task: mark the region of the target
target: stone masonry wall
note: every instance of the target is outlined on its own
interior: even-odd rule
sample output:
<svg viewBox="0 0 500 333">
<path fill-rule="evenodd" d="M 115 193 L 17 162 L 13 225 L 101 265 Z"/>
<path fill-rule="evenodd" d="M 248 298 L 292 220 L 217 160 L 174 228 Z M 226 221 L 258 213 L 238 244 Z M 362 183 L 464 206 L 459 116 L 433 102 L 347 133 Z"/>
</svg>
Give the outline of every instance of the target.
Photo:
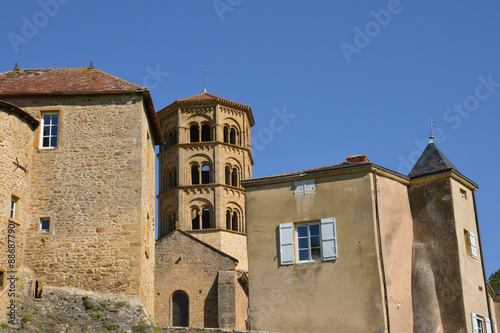
<svg viewBox="0 0 500 333">
<path fill-rule="evenodd" d="M 141 224 L 142 228 L 141 261 L 141 272 L 140 291 L 141 299 L 145 308 L 154 320 L 154 280 L 155 258 L 155 204 L 156 200 L 155 195 L 155 149 L 153 137 L 149 131 L 149 123 L 143 110 L 141 122 L 142 126 L 141 134 L 142 138 L 142 222 Z"/>
<path fill-rule="evenodd" d="M 248 271 L 247 246 L 247 242 L 246 235 L 236 232 L 225 230 L 195 230 L 188 233 L 204 242 L 237 259 L 238 261 L 237 270 L 241 270 Z"/>
<path fill-rule="evenodd" d="M 217 278 L 219 270 L 234 270 L 235 262 L 227 257 L 213 250 L 179 231 L 175 231 L 156 243 L 156 265 L 155 288 L 156 295 L 155 312 L 156 324 L 160 326 L 172 326 L 171 309 L 171 298 L 173 293 L 178 290 L 185 292 L 189 298 L 189 327 L 218 327 L 218 305 Z"/>
<path fill-rule="evenodd" d="M 71 286 L 103 292 L 125 292 L 131 294 L 152 294 L 146 288 L 140 289 L 141 277 L 145 283 L 151 280 L 140 266 L 145 267 L 145 246 L 149 243 L 141 235 L 148 213 L 151 226 L 154 222 L 154 212 L 150 197 L 145 207 L 150 207 L 148 212 L 142 211 L 144 197 L 142 192 L 151 190 L 154 177 L 147 178 L 143 174 L 151 173 L 153 166 L 143 171 L 144 123 L 142 96 L 132 94 L 113 94 L 115 95 L 45 96 L 9 100 L 13 103 L 25 108 L 35 118 L 40 119 L 40 111 L 58 111 L 60 115 L 60 143 L 57 149 L 38 149 L 39 129 L 35 134 L 34 153 L 32 165 L 33 178 L 31 218 L 28 222 L 28 235 L 26 260 L 40 282 L 55 286 Z M 39 233 L 39 221 L 41 217 L 51 217 L 50 233 Z M 151 296 L 146 296 L 145 303 L 151 302 Z M 146 270 L 151 270 L 151 263 Z"/>
<path fill-rule="evenodd" d="M 31 190 L 30 179 L 33 175 L 32 168 L 32 158 L 33 130 L 28 123 L 10 110 L 0 106 L 0 210 L 1 214 L 0 223 L 0 270 L 4 272 L 0 281 L 2 286 L 0 290 L 0 306 L 5 310 L 9 299 L 9 292 L 10 282 L 6 288 L 6 271 L 17 271 L 24 261 L 24 253 L 27 221 L 29 221 Z M 18 200 L 14 219 L 10 218 L 11 199 L 14 195 Z M 16 166 L 12 163 L 17 161 L 23 166 L 27 166 L 28 174 Z M 11 253 L 7 252 L 10 248 Z"/>
</svg>

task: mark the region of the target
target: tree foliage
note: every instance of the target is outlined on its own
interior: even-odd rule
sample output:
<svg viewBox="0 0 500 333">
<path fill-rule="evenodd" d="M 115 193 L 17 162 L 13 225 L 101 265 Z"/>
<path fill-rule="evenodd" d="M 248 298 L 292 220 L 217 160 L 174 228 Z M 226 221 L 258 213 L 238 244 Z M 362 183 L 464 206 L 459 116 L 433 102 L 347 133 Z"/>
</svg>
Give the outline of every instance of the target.
<svg viewBox="0 0 500 333">
<path fill-rule="evenodd" d="M 500 287 L 500 269 L 495 272 L 496 273 L 491 274 L 489 278 L 489 282 L 494 291 L 498 290 Z"/>
</svg>

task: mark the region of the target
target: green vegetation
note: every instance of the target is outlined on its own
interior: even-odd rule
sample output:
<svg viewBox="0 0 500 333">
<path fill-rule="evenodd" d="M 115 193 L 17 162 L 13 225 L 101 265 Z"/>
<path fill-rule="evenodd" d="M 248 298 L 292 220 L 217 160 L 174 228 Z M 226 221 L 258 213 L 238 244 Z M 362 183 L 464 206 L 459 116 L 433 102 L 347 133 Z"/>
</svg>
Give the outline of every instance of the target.
<svg viewBox="0 0 500 333">
<path fill-rule="evenodd" d="M 496 273 L 491 274 L 489 278 L 489 282 L 494 291 L 498 290 L 500 287 L 500 269 L 495 272 Z"/>
<path fill-rule="evenodd" d="M 127 305 L 127 303 L 123 301 L 121 301 L 116 304 L 120 307 L 128 306 Z"/>
<path fill-rule="evenodd" d="M 105 330 L 110 331 L 115 331 L 117 328 L 117 326 L 108 322 L 104 322 L 102 325 Z"/>
<path fill-rule="evenodd" d="M 31 322 L 32 320 L 32 319 L 31 315 L 26 313 L 27 314 L 23 314 L 21 317 L 21 320 L 24 322 Z"/>
<path fill-rule="evenodd" d="M 150 326 L 144 323 L 140 323 L 138 324 L 132 328 L 133 332 L 139 332 L 137 333 L 143 332 L 147 332 L 149 330 Z"/>
</svg>

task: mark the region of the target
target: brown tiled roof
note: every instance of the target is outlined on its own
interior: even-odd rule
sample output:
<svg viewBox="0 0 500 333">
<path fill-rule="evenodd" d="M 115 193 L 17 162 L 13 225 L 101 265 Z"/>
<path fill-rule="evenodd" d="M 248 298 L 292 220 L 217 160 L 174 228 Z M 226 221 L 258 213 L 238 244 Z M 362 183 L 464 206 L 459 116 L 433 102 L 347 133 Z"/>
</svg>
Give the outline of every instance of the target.
<svg viewBox="0 0 500 333">
<path fill-rule="evenodd" d="M 128 92 L 143 91 L 148 89 L 131 83 L 96 69 L 80 68 L 64 68 L 62 69 L 24 69 L 0 73 L 0 95 L 62 94 L 102 93 L 117 92 Z"/>
<path fill-rule="evenodd" d="M 145 109 L 150 123 L 151 131 L 157 145 L 164 144 L 164 140 L 159 123 L 150 94 L 148 89 L 121 79 L 109 74 L 93 68 L 64 68 L 60 69 L 23 69 L 0 73 L 0 96 L 48 95 L 73 94 L 95 94 L 118 93 L 140 93 L 143 97 Z"/>
<path fill-rule="evenodd" d="M 196 95 L 174 101 L 174 102 L 160 110 L 158 113 L 161 113 L 176 106 L 194 104 L 200 103 L 201 104 L 214 103 L 223 104 L 245 110 L 247 112 L 251 126 L 255 124 L 252 112 L 250 107 L 246 105 L 239 103 L 208 93 L 204 92 Z"/>
<path fill-rule="evenodd" d="M 35 118 L 30 115 L 30 114 L 23 110 L 19 107 L 13 104 L 5 102 L 0 100 L 0 106 L 2 106 L 6 108 L 15 113 L 22 118 L 23 118 L 33 127 L 31 128 L 35 128 L 39 126 L 39 121 Z"/>
</svg>

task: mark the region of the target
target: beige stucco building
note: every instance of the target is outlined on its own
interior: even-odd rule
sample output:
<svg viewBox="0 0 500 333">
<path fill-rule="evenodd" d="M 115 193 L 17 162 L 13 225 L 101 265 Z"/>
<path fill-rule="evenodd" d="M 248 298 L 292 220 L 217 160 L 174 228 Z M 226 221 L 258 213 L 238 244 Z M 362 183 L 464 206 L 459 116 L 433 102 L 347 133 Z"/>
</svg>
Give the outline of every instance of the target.
<svg viewBox="0 0 500 333">
<path fill-rule="evenodd" d="M 91 68 L 59 69 L 23 69 L 0 73 L 0 90 L 1 190 L 0 202 L 3 208 L 0 267 L 4 279 L 7 271 L 30 270 L 34 279 L 34 294 L 40 294 L 44 285 L 73 287 L 103 292 L 124 293 L 138 296 L 150 314 L 154 316 L 155 157 L 154 146 L 164 142 L 148 89 L 127 82 L 95 69 Z M 16 229 L 16 250 L 15 267 L 10 266 L 7 256 L 7 228 Z M 5 288 L 1 295 L 3 301 L 9 298 Z"/>
<path fill-rule="evenodd" d="M 245 192 L 240 181 L 251 177 L 253 161 L 251 153 L 250 128 L 255 124 L 250 107 L 205 92 L 186 98 L 177 100 L 157 113 L 166 144 L 160 147 L 159 160 L 159 180 L 160 186 L 158 198 L 159 216 L 159 238 L 156 245 L 156 317 L 160 325 L 177 326 L 234 328 L 245 330 L 248 304 L 247 287 L 246 219 Z M 196 277 L 192 275 L 197 271 L 206 272 Z"/>
<path fill-rule="evenodd" d="M 372 163 L 363 155 L 348 157 L 346 162 L 330 166 L 243 181 L 247 197 L 247 227 L 250 285 L 249 289 L 250 307 L 249 321 L 251 329 L 287 332 L 497 332 L 494 298 L 488 295 L 488 287 L 484 272 L 474 194 L 478 186 L 461 174 L 431 141 L 410 174 L 405 176 Z"/>
</svg>

